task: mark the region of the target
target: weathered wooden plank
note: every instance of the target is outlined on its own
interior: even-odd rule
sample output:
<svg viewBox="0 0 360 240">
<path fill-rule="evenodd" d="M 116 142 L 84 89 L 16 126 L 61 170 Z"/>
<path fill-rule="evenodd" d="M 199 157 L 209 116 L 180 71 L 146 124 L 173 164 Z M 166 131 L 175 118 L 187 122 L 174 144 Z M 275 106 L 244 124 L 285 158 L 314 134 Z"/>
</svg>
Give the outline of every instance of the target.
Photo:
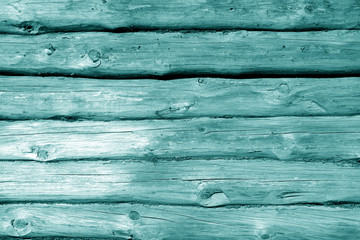
<svg viewBox="0 0 360 240">
<path fill-rule="evenodd" d="M 93 158 L 98 159 L 115 159 L 138 158 L 154 159 L 161 158 L 215 157 L 258 158 L 264 157 L 285 160 L 298 160 L 305 159 L 332 160 L 337 161 L 347 159 L 360 158 L 360 115 L 351 117 L 291 117 L 219 119 L 204 118 L 188 120 L 157 120 L 101 122 L 83 121 L 75 122 L 53 121 L 32 121 L 0 122 L 0 159 L 28 159 L 44 161 L 52 160 Z"/>
<path fill-rule="evenodd" d="M 216 160 L 160 161 L 155 163 L 134 161 L 112 161 L 74 162 L 68 161 L 45 164 L 37 162 L 0 162 L 0 202 L 66 202 L 70 203 L 89 202 L 133 202 L 154 204 L 195 205 L 210 207 L 227 205 L 260 204 L 270 205 L 275 204 L 316 203 L 324 204 L 338 202 L 349 202 L 356 203 L 360 202 L 360 168 L 352 166 L 338 166 L 330 163 L 296 162 L 287 162 L 264 160 L 239 160 L 226 159 Z"/>
<path fill-rule="evenodd" d="M 170 239 L 292 239 L 358 239 L 360 235 L 360 210 L 358 206 L 348 208 L 316 206 L 311 207 L 303 206 L 272 207 L 208 208 L 173 206 L 145 206 L 136 204 L 100 205 L 96 204 L 86 205 L 75 205 L 57 204 L 53 205 L 41 204 L 23 204 L 19 205 L 0 205 L 0 236 L 40 237 L 45 236 L 98 237 L 108 237 L 120 239 L 141 239 L 145 240 Z"/>
<path fill-rule="evenodd" d="M 157 118 L 179 118 L 235 116 L 303 116 L 316 115 L 320 116 L 333 115 L 354 115 L 360 113 L 360 78 L 331 78 L 313 79 L 309 78 L 263 79 L 227 79 L 201 78 L 181 79 L 169 81 L 147 80 L 122 80 L 122 81 L 74 78 L 11 76 L 0 76 L 0 119 L 36 119 L 69 117 L 73 119 L 82 118 L 100 120 Z"/>
<path fill-rule="evenodd" d="M 360 31 L 277 32 L 247 31 L 235 31 L 231 32 L 171 32 L 167 33 L 155 32 L 143 32 L 118 34 L 110 33 L 83 33 L 49 34 L 34 36 L 1 35 L 0 51 L 2 58 L 0 65 L 0 73 L 20 74 L 71 75 L 82 76 L 118 78 L 156 76 L 203 75 L 233 75 L 237 76 L 249 74 L 282 74 L 293 75 L 306 74 L 314 76 L 318 74 L 360 74 Z"/>
<path fill-rule="evenodd" d="M 137 29 L 242 29 L 298 30 L 319 29 L 360 29 L 360 3 L 356 0 L 325 0 L 290 0 L 286 1 L 270 0 L 235 0 L 217 1 L 189 0 L 185 1 L 177 0 L 164 1 L 160 0 L 140 0 L 136 1 L 122 0 L 90 0 L 84 1 L 62 0 L 41 1 L 35 0 L 22 0 L 18 1 L 2 0 L 0 4 L 0 31 L 10 33 L 32 34 L 55 31 L 115 30 L 119 28 Z"/>
</svg>

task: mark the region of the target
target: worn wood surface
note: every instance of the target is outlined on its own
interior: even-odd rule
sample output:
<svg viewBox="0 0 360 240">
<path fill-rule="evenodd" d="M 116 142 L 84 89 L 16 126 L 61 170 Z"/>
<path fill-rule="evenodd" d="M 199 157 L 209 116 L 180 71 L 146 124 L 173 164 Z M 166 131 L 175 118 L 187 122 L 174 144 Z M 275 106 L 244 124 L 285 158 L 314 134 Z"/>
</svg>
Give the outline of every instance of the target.
<svg viewBox="0 0 360 240">
<path fill-rule="evenodd" d="M 120 81 L 101 79 L 64 78 L 54 77 L 0 76 L 0 118 L 16 120 L 53 118 L 58 119 L 75 119 L 82 118 L 96 120 L 163 118 L 180 118 L 238 116 L 302 116 L 355 115 L 360 113 L 360 78 L 324 78 L 320 79 L 304 78 L 233 79 L 195 78 L 162 81 L 141 79 L 137 80 L 124 80 Z"/>
<path fill-rule="evenodd" d="M 360 208 L 356 206 L 346 208 L 317 206 L 258 207 L 220 208 L 208 208 L 173 206 L 148 206 L 134 204 L 102 205 L 95 204 L 87 205 L 75 205 L 57 204 L 53 205 L 41 204 L 23 204 L 19 205 L 0 205 L 0 236 L 15 236 L 28 237 L 55 236 L 90 237 L 108 237 L 120 239 L 141 239 L 145 240 L 172 239 L 277 239 L 285 240 L 294 239 L 358 239 L 360 235 Z"/>
<path fill-rule="evenodd" d="M 0 3 L 0 31 L 9 33 L 26 34 L 34 34 L 52 31 L 78 31 L 113 30 L 154 29 L 259 29 L 278 30 L 305 30 L 328 29 L 360 29 L 360 3 L 356 0 L 344 0 L 340 1 L 332 0 L 289 0 L 285 1 L 273 0 L 228 0 L 224 1 L 204 0 L 170 0 L 166 1 L 158 0 L 140 0 L 136 1 L 124 0 L 90 0 L 84 1 L 62 0 L 49 0 L 45 1 L 33 0 L 21 0 L 17 1 L 3 0 Z"/>
<path fill-rule="evenodd" d="M 312 204 L 328 204 L 342 202 L 360 202 L 360 168 L 349 164 L 343 165 L 336 165 L 331 163 L 309 162 L 286 162 L 266 160 L 245 160 L 223 159 L 221 160 L 190 160 L 178 162 L 173 161 L 143 162 L 130 160 L 124 161 L 86 161 L 74 162 L 68 161 L 45 164 L 37 162 L 0 162 L 0 202 L 65 202 L 69 203 L 94 202 L 132 202 L 153 204 L 190 205 L 197 205 L 207 207 L 244 204 L 254 204 L 259 205 L 307 203 Z"/>
<path fill-rule="evenodd" d="M 231 156 L 239 158 L 254 158 L 265 157 L 283 160 L 331 160 L 336 161 L 359 158 L 360 152 L 360 115 L 351 117 L 292 117 L 214 119 L 208 118 L 177 120 L 110 121 L 106 122 L 81 121 L 73 122 L 46 120 L 48 121 L 30 121 L 0 122 L 0 159 L 18 160 L 23 159 L 46 161 L 50 160 L 75 159 L 110 159 L 143 158 L 147 159 L 168 158 L 182 159 L 190 157 L 202 157 L 209 158 Z"/>
<path fill-rule="evenodd" d="M 0 64 L 0 72 L 10 74 L 73 75 L 80 76 L 121 78 L 132 77 L 164 76 L 169 77 L 208 75 L 235 76 L 270 74 L 287 75 L 310 75 L 314 77 L 320 74 L 360 74 L 360 31 L 272 32 L 264 31 L 233 31 L 231 32 L 171 32 L 167 33 L 155 32 L 143 32 L 116 34 L 112 33 L 83 33 L 49 34 L 34 36 L 1 35 L 0 53 L 2 57 Z"/>
<path fill-rule="evenodd" d="M 0 80 L 0 239 L 17 238 L 54 239 L 124 239 L 128 240 L 213 239 L 287 239 L 360 239 L 360 93 L 360 0 L 226 0 L 222 1 L 208 0 L 136 0 L 48 0 L 2 0 L 0 4 L 0 71 Z"/>
</svg>

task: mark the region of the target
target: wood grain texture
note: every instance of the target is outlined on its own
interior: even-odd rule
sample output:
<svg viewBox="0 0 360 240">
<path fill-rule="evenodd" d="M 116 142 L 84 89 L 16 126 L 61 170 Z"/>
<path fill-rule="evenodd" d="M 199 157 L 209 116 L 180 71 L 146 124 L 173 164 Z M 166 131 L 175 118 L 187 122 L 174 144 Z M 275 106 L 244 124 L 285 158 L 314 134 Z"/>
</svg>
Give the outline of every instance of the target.
<svg viewBox="0 0 360 240">
<path fill-rule="evenodd" d="M 314 206 L 261 207 L 251 208 L 246 207 L 234 208 L 207 208 L 172 206 L 147 206 L 134 204 L 104 205 L 93 204 L 74 205 L 58 204 L 54 205 L 40 204 L 23 204 L 19 205 L 0 205 L 0 236 L 40 237 L 45 236 L 99 237 L 107 237 L 121 239 L 163 240 L 168 239 L 237 239 L 275 239 L 283 240 L 314 239 L 358 239 L 360 235 L 360 210 L 357 206 L 349 208 Z"/>
<path fill-rule="evenodd" d="M 58 239 L 124 239 L 128 240 L 213 239 L 290 239 L 360 239 L 360 93 L 360 0 L 256 0 L 184 0 L 87 0 L 5 0 L 0 2 L 0 34 L 0 75 L 0 90 L 0 239 L 17 238 Z"/>
<path fill-rule="evenodd" d="M 161 0 L 140 0 L 136 1 L 124 0 L 89 0 L 85 1 L 59 0 L 40 1 L 36 0 L 21 0 L 17 1 L 4 0 L 0 1 L 0 31 L 9 33 L 34 34 L 55 31 L 121 30 L 128 29 L 234 29 L 304 30 L 313 29 L 360 29 L 360 3 L 356 0 L 344 0 L 340 1 L 332 0 L 290 0 L 286 1 L 272 0 L 227 0 L 223 1 L 205 0 L 170 0 L 165 2 Z"/>
<path fill-rule="evenodd" d="M 65 78 L 54 77 L 0 76 L 0 118 L 13 120 L 36 119 L 71 119 L 75 120 L 79 118 L 97 120 L 164 118 L 169 119 L 180 118 L 238 116 L 248 117 L 253 116 L 306 116 L 315 115 L 319 116 L 336 115 L 355 115 L 360 113 L 360 78 L 323 78 L 319 79 L 305 78 L 232 79 L 198 78 L 181 79 L 169 81 L 148 80 L 144 79 L 136 80 L 124 80 L 120 81 L 101 79 Z"/>
<path fill-rule="evenodd" d="M 69 203 L 124 202 L 132 202 L 154 204 L 181 205 L 189 205 L 209 207 L 230 205 L 261 204 L 267 205 L 308 203 L 325 204 L 343 202 L 360 203 L 360 168 L 348 164 L 340 166 L 331 163 L 293 162 L 286 162 L 266 160 L 243 160 L 223 159 L 221 160 L 191 160 L 178 162 L 172 161 L 146 162 L 132 161 L 101 161 L 59 162 L 46 164 L 37 162 L 0 162 L 0 202 L 65 202 Z"/>
<path fill-rule="evenodd" d="M 231 32 L 171 32 L 167 33 L 155 32 L 143 32 L 118 34 L 112 33 L 83 33 L 49 34 L 34 36 L 1 35 L 0 53 L 2 57 L 0 64 L 0 72 L 14 74 L 31 74 L 121 78 L 132 77 L 149 77 L 189 75 L 194 76 L 204 75 L 239 76 L 254 74 L 300 75 L 305 74 L 315 77 L 320 74 L 360 74 L 360 31 L 281 32 L 245 31 L 233 31 Z"/>
<path fill-rule="evenodd" d="M 188 120 L 157 120 L 96 122 L 88 121 L 69 122 L 61 121 L 30 121 L 0 122 L 0 159 L 5 160 L 23 159 L 43 161 L 73 159 L 122 159 L 133 158 L 150 159 L 167 158 L 182 159 L 192 157 L 199 157 L 212 158 L 216 157 L 259 158 L 264 157 L 283 160 L 329 160 L 336 161 L 359 158 L 360 152 L 360 115 L 351 117 L 290 117 L 218 119 L 204 118 Z"/>
</svg>

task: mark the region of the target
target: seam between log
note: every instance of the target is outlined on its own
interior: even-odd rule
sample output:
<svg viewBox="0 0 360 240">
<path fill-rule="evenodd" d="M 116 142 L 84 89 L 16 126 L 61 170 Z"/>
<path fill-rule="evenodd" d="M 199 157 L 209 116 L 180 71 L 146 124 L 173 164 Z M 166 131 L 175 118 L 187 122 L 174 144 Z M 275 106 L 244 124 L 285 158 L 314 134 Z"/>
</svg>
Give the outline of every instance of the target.
<svg viewBox="0 0 360 240">
<path fill-rule="evenodd" d="M 177 32 L 184 33 L 215 32 L 229 32 L 242 31 L 257 32 L 259 31 L 268 32 L 318 32 L 356 30 L 360 30 L 360 27 L 342 28 L 319 27 L 307 28 L 286 28 L 282 29 L 260 28 L 245 28 L 247 27 L 240 28 L 236 27 L 232 28 L 230 27 L 224 28 L 220 27 L 208 28 L 185 27 L 173 28 L 171 26 L 167 27 L 157 27 L 135 26 L 128 27 L 110 28 L 102 27 L 100 26 L 90 25 L 83 28 L 74 26 L 67 26 L 66 28 L 56 27 L 52 27 L 39 26 L 47 29 L 42 31 L 33 33 L 23 32 L 18 33 L 9 31 L 1 31 L 0 34 L 19 35 L 24 35 L 28 36 L 35 35 L 42 35 L 52 33 L 75 33 L 98 32 L 121 33 L 144 32 L 156 32 L 160 33 Z M 11 26 L 20 28 L 20 24 L 15 24 Z"/>
<path fill-rule="evenodd" d="M 144 74 L 131 74 L 133 75 L 120 74 L 116 75 L 112 74 L 105 74 L 97 75 L 93 76 L 84 74 L 54 74 L 50 73 L 36 74 L 32 74 L 27 72 L 8 70 L 0 70 L 0 76 L 20 76 L 43 77 L 55 77 L 82 78 L 95 79 L 99 80 L 103 79 L 112 80 L 140 80 L 142 79 L 167 81 L 172 80 L 176 80 L 186 78 L 209 78 L 244 79 L 255 79 L 259 78 L 263 79 L 270 78 L 268 79 L 279 78 L 338 78 L 343 78 L 360 77 L 360 66 L 359 69 L 355 71 L 350 72 L 342 71 L 333 72 L 329 71 L 325 72 L 325 71 L 314 73 L 281 73 L 283 74 L 276 73 L 277 71 L 259 71 L 256 73 L 228 74 L 214 73 L 169 73 L 160 75 Z"/>
</svg>

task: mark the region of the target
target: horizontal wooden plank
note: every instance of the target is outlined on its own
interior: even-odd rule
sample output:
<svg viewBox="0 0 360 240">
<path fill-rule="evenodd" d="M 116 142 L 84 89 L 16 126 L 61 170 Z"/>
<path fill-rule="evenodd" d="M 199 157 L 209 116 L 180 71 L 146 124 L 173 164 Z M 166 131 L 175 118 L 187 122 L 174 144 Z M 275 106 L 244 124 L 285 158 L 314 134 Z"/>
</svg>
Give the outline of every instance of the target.
<svg viewBox="0 0 360 240">
<path fill-rule="evenodd" d="M 72 205 L 58 204 L 54 205 L 40 204 L 27 204 L 23 205 L 0 205 L 0 236 L 40 237 L 44 236 L 89 237 L 107 237 L 121 239 L 141 239 L 145 240 L 170 239 L 240 239 L 277 239 L 282 240 L 289 239 L 358 239 L 360 235 L 360 207 L 347 208 L 316 206 L 259 207 L 253 208 L 246 207 L 234 208 L 207 208 L 172 206 L 145 206 L 136 204 L 102 205 L 95 204 L 87 205 Z"/>
<path fill-rule="evenodd" d="M 25 159 L 45 161 L 67 159 L 115 159 L 140 158 L 144 159 L 203 157 L 208 158 L 233 156 L 237 158 L 259 158 L 264 157 L 285 160 L 317 160 L 331 160 L 335 161 L 360 158 L 360 115 L 352 117 L 290 117 L 218 119 L 204 118 L 188 120 L 157 120 L 100 122 L 86 121 L 71 122 L 47 120 L 39 121 L 30 121 L 0 122 L 0 159 Z"/>
<path fill-rule="evenodd" d="M 329 163 L 295 162 L 287 162 L 264 160 L 241 160 L 224 159 L 216 160 L 160 161 L 155 163 L 151 162 L 127 161 L 96 161 L 90 162 L 84 161 L 74 162 L 68 161 L 45 164 L 37 162 L 0 162 L 0 202 L 65 202 L 69 203 L 92 202 L 133 202 L 155 204 L 188 205 L 196 205 L 208 207 L 229 205 L 258 204 L 270 205 L 275 204 L 313 203 L 325 204 L 337 202 L 349 202 L 356 203 L 360 202 L 360 168 L 349 165 L 341 166 Z"/>
<path fill-rule="evenodd" d="M 136 29 L 230 29 L 236 28 L 241 29 L 300 30 L 315 29 L 360 29 L 360 3 L 356 0 L 325 0 L 290 0 L 286 1 L 268 0 L 235 0 L 217 1 L 189 0 L 185 1 L 177 0 L 169 0 L 165 2 L 161 0 L 140 0 L 136 1 L 98 0 L 77 1 L 69 0 L 53 0 L 49 1 L 29 0 L 20 0 L 15 2 L 11 0 L 1 0 L 0 5 L 0 31 L 9 33 L 32 34 L 55 31 L 115 30 L 119 28 Z"/>
<path fill-rule="evenodd" d="M 64 78 L 54 77 L 0 76 L 0 119 L 40 119 L 55 118 L 76 119 L 81 118 L 97 120 L 162 118 L 179 118 L 237 116 L 306 116 L 315 115 L 319 116 L 334 115 L 354 115 L 360 113 L 360 78 L 326 78 L 318 79 L 300 78 L 236 79 L 194 78 L 168 81 L 148 80 L 126 80 L 118 81 L 102 79 Z"/>
<path fill-rule="evenodd" d="M 71 75 L 78 76 L 117 78 L 157 76 L 173 76 L 189 75 L 193 76 L 206 75 L 238 76 L 252 74 L 283 74 L 290 75 L 309 74 L 313 76 L 320 74 L 360 74 L 360 31 L 276 32 L 250 31 L 235 31 L 231 32 L 171 32 L 167 33 L 155 32 L 141 32 L 120 34 L 99 32 L 82 33 L 50 34 L 31 36 L 3 35 L 1 39 L 0 50 L 2 58 L 0 65 L 0 73 L 19 74 Z"/>
</svg>

